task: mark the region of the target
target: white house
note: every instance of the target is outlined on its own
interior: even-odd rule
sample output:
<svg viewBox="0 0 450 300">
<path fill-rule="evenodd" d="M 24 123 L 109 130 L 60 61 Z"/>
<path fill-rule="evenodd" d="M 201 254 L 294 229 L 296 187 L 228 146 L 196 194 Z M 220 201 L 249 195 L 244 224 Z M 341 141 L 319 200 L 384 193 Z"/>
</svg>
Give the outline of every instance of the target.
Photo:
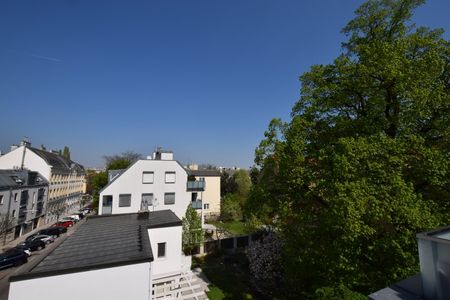
<svg viewBox="0 0 450 300">
<path fill-rule="evenodd" d="M 110 181 L 107 186 L 100 191 L 98 215 L 130 213 L 136 212 L 142 209 L 147 209 L 150 211 L 156 211 L 170 209 L 181 219 L 184 215 L 189 204 L 192 203 L 195 208 L 202 210 L 202 206 L 197 205 L 197 198 L 193 197 L 193 193 L 205 190 L 205 182 L 193 181 L 188 181 L 188 171 L 177 161 L 173 159 L 173 153 L 168 151 L 157 151 L 149 158 L 137 161 L 125 170 L 110 173 Z"/>
<path fill-rule="evenodd" d="M 13 146 L 10 152 L 0 156 L 0 169 L 27 169 L 33 171 L 38 172 L 49 182 L 48 203 L 46 219 L 47 223 L 56 220 L 58 214 L 62 214 L 63 210 L 72 211 L 80 207 L 81 198 L 85 191 L 85 172 L 83 166 L 75 162 L 60 155 L 56 152 L 48 151 L 45 148 L 39 149 L 31 147 L 31 143 L 27 141 L 22 141 L 21 146 Z"/>
<path fill-rule="evenodd" d="M 108 215 L 88 217 L 87 221 L 79 227 L 77 231 L 27 272 L 10 277 L 9 300 L 29 299 L 58 300 L 62 298 L 69 300 L 90 299 L 94 300 L 103 299 L 113 300 L 134 299 L 207 299 L 200 284 L 197 283 L 190 270 L 192 257 L 182 255 L 181 221 L 170 209 L 152 212 L 144 211 L 140 213 Z"/>
</svg>

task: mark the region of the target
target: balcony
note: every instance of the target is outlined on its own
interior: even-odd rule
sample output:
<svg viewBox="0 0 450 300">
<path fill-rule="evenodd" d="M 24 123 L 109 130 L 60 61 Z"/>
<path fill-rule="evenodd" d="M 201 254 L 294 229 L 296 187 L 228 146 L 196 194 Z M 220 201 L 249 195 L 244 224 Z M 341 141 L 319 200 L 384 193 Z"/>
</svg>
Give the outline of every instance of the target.
<svg viewBox="0 0 450 300">
<path fill-rule="evenodd" d="M 191 204 L 194 209 L 202 209 L 202 201 L 200 200 L 196 200 L 198 201 L 192 201 Z"/>
<path fill-rule="evenodd" d="M 204 191 L 205 189 L 205 181 L 188 181 L 187 184 L 187 191 L 195 192 L 196 191 Z"/>
</svg>

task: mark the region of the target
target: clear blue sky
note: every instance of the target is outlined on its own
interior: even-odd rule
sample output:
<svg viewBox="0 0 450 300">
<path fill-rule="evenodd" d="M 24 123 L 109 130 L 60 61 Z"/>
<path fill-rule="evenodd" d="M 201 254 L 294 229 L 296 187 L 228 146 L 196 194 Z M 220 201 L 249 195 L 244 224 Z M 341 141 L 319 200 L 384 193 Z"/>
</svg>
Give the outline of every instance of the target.
<svg viewBox="0 0 450 300">
<path fill-rule="evenodd" d="M 249 167 L 253 162 L 254 150 L 259 143 L 270 120 L 275 117 L 288 118 L 292 106 L 299 97 L 299 76 L 314 64 L 331 62 L 340 52 L 340 44 L 344 39 L 340 31 L 353 16 L 353 12 L 363 2 L 358 0 L 288 1 L 245 0 L 223 1 L 216 0 L 192 1 L 180 0 L 112 1 L 70 0 L 40 1 L 4 0 L 0 2 L 0 148 L 3 152 L 27 135 L 35 147 L 44 144 L 49 148 L 70 147 L 73 159 L 87 166 L 103 166 L 102 156 L 131 150 L 144 154 L 150 154 L 156 145 L 173 150 L 176 158 L 182 162 L 212 163 L 217 165 Z M 450 28 L 450 0 L 431 0 L 416 11 L 414 20 L 417 24 L 445 28 L 447 38 Z"/>
</svg>

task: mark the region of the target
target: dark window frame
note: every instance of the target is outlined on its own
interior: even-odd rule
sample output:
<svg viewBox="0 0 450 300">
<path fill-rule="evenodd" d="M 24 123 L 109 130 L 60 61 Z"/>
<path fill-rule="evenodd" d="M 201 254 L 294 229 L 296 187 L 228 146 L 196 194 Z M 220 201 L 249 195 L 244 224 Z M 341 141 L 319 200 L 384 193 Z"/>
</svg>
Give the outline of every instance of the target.
<svg viewBox="0 0 450 300">
<path fill-rule="evenodd" d="M 119 194 L 119 207 L 131 207 L 131 193 L 129 194 Z M 129 201 L 128 205 L 122 203 L 123 199 L 121 198 L 126 196 L 129 196 Z"/>
</svg>

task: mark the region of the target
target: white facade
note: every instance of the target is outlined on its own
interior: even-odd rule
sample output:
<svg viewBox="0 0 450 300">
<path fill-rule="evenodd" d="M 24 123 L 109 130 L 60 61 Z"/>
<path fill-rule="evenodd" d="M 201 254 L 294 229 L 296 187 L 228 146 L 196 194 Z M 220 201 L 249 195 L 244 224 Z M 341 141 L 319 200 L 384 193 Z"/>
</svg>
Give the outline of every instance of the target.
<svg viewBox="0 0 450 300">
<path fill-rule="evenodd" d="M 175 160 L 149 160 L 140 160 L 136 162 L 114 180 L 101 191 L 99 201 L 99 215 L 111 213 L 112 214 L 132 213 L 137 212 L 141 209 L 143 197 L 148 200 L 148 211 L 155 211 L 169 209 L 173 211 L 180 219 L 184 216 L 187 208 L 191 201 L 191 192 L 187 192 L 187 182 L 188 176 L 186 170 Z M 174 195 L 174 204 L 168 204 L 173 202 L 172 199 Z M 130 199 L 128 203 L 128 196 Z"/>
<path fill-rule="evenodd" d="M 9 292 L 9 300 L 34 299 L 57 300 L 63 299 L 68 300 L 93 300 L 106 299 L 110 300 L 139 299 L 145 300 L 150 298 L 151 292 L 149 287 L 150 277 L 150 262 L 116 267 L 112 267 L 103 269 L 52 276 L 36 278 L 11 282 Z"/>
<path fill-rule="evenodd" d="M 23 145 L 5 154 L 0 157 L 0 169 L 20 169 L 22 168 L 38 172 L 49 182 L 48 201 L 48 206 L 46 218 L 46 224 L 56 220 L 60 213 L 61 207 L 66 208 L 67 212 L 75 211 L 80 208 L 78 203 L 81 199 L 81 195 L 85 193 L 85 174 L 79 170 L 75 170 L 70 167 L 71 161 L 60 157 L 58 158 L 59 155 L 45 150 L 31 148 L 27 145 Z M 58 163 L 58 166 L 52 165 L 50 159 L 53 159 L 54 164 Z M 49 161 L 44 158 L 45 156 Z"/>
<path fill-rule="evenodd" d="M 155 279 L 181 273 L 182 267 L 182 226 L 176 226 L 174 227 L 152 228 L 148 230 L 154 260 L 151 264 L 152 274 L 152 278 Z M 159 257 L 158 248 L 158 244 L 165 244 L 165 252 L 163 256 Z"/>
<path fill-rule="evenodd" d="M 46 180 L 50 182 L 51 176 L 51 166 L 47 164 L 45 160 L 31 150 L 25 147 L 26 146 L 22 146 L 1 156 L 0 157 L 0 169 L 21 169 L 22 159 L 24 159 L 24 168 L 34 171 L 38 172 L 45 177 Z"/>
</svg>

